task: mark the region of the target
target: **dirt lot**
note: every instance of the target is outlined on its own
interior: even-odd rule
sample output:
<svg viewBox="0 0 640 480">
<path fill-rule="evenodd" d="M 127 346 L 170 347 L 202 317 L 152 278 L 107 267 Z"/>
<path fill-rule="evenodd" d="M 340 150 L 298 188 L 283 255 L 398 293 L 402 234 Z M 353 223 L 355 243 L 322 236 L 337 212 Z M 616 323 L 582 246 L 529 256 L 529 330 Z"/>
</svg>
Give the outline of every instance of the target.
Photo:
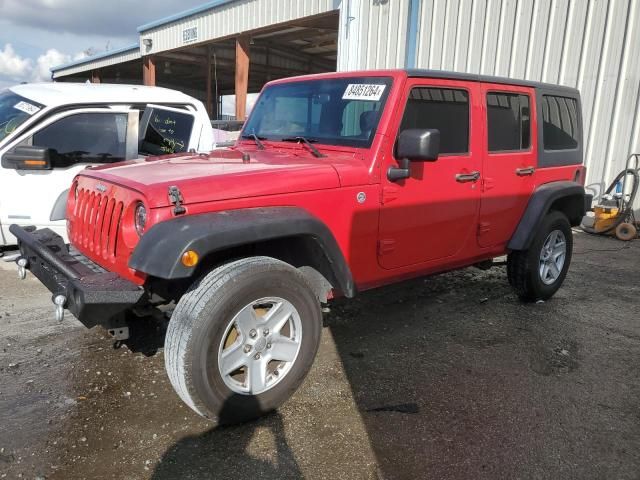
<svg viewBox="0 0 640 480">
<path fill-rule="evenodd" d="M 280 411 L 254 423 L 217 429 L 184 407 L 173 392 L 164 373 L 162 353 L 148 357 L 119 348 L 100 330 L 87 331 L 71 316 L 59 325 L 54 322 L 50 296 L 31 276 L 19 283 L 13 266 L 0 266 L 0 478 L 36 478 L 201 479 L 205 478 L 414 479 L 510 478 L 639 479 L 640 471 L 640 240 L 627 245 L 610 239 L 577 235 L 574 262 L 564 287 L 550 302 L 523 306 L 511 295 L 503 267 L 486 272 L 470 269 L 369 292 L 352 301 L 336 303 L 326 317 L 321 348 L 313 370 L 301 390 Z"/>
</svg>

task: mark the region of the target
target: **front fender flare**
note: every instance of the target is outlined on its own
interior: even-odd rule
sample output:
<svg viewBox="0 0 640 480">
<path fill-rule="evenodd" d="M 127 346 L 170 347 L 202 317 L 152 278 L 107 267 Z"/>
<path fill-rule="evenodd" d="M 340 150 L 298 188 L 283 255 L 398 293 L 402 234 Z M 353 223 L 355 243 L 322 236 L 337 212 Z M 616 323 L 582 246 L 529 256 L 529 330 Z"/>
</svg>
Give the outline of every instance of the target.
<svg viewBox="0 0 640 480">
<path fill-rule="evenodd" d="M 185 267 L 181 262 L 181 255 L 188 250 L 195 250 L 202 259 L 212 253 L 249 244 L 289 237 L 311 237 L 320 248 L 328 264 L 331 276 L 328 280 L 347 297 L 355 296 L 355 287 L 351 273 L 341 250 L 329 228 L 321 221 L 303 209 L 295 207 L 265 207 L 224 211 L 178 217 L 154 225 L 142 236 L 129 261 L 129 267 L 154 277 L 168 280 L 189 278 L 194 274 L 194 268 Z"/>
</svg>

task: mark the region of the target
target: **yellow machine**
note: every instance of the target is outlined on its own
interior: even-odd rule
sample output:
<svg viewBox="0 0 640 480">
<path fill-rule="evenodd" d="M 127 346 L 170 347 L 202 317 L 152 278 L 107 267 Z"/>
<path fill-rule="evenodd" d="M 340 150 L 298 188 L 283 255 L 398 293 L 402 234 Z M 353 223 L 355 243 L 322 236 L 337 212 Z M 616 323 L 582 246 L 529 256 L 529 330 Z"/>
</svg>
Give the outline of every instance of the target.
<svg viewBox="0 0 640 480">
<path fill-rule="evenodd" d="M 640 154 L 632 154 L 629 158 L 625 169 L 617 175 L 613 182 L 601 197 L 599 204 L 593 207 L 594 216 L 584 218 L 581 226 L 585 232 L 595 234 L 607 234 L 614 235 L 621 240 L 628 241 L 637 237 L 638 231 L 633 208 L 634 201 L 640 184 Z"/>
</svg>

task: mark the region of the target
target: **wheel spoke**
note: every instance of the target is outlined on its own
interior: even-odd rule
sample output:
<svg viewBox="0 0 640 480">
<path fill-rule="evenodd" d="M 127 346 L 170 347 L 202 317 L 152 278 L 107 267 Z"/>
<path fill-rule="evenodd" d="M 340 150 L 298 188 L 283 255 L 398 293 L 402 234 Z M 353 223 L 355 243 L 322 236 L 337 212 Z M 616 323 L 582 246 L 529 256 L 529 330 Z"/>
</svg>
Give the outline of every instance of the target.
<svg viewBox="0 0 640 480">
<path fill-rule="evenodd" d="M 546 280 L 548 276 L 549 268 L 548 264 L 545 262 L 541 264 L 540 269 L 540 276 L 543 281 L 545 281 Z"/>
<path fill-rule="evenodd" d="M 275 333 L 279 332 L 282 328 L 289 320 L 294 310 L 292 306 L 287 302 L 279 302 L 271 307 L 271 308 L 265 316 L 265 327 L 269 329 L 269 331 Z"/>
<path fill-rule="evenodd" d="M 557 243 L 554 247 L 552 251 L 553 257 L 556 260 L 559 256 L 564 254 L 566 250 L 566 243 L 562 241 Z"/>
<path fill-rule="evenodd" d="M 555 262 L 551 261 L 549 264 L 549 270 L 551 274 L 552 279 L 555 280 L 560 276 L 560 272 Z"/>
<path fill-rule="evenodd" d="M 553 248 L 555 245 L 557 241 L 558 235 L 558 231 L 556 230 L 554 230 L 549 236 L 548 242 L 546 242 L 547 245 Z"/>
<path fill-rule="evenodd" d="M 251 393 L 256 393 L 261 391 L 265 388 L 266 382 L 266 372 L 267 362 L 263 360 L 252 360 L 248 366 L 248 372 L 247 376 L 248 380 L 248 388 Z"/>
<path fill-rule="evenodd" d="M 248 361 L 247 357 L 243 350 L 242 342 L 238 341 L 226 350 L 222 352 L 221 359 L 221 371 L 224 375 L 228 375 L 239 369 L 241 367 L 247 365 Z"/>
<path fill-rule="evenodd" d="M 299 342 L 293 339 L 280 335 L 274 335 L 271 340 L 272 346 L 271 356 L 273 360 L 277 360 L 287 362 L 294 362 L 299 346 Z"/>
<path fill-rule="evenodd" d="M 246 339 L 248 336 L 250 331 L 256 328 L 257 322 L 257 317 L 253 308 L 253 305 L 249 305 L 241 310 L 235 317 L 235 321 L 242 339 Z"/>
</svg>

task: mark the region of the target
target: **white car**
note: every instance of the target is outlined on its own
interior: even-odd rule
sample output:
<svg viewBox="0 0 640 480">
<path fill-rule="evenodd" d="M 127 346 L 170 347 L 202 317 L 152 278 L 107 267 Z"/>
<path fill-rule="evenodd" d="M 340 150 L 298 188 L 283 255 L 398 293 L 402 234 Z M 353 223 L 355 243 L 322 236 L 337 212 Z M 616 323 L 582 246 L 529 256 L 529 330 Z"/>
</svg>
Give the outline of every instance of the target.
<svg viewBox="0 0 640 480">
<path fill-rule="evenodd" d="M 0 91 L 0 247 L 16 244 L 15 238 L 9 232 L 9 226 L 13 223 L 25 226 L 48 227 L 66 239 L 65 212 L 67 192 L 74 176 L 89 165 L 109 163 L 137 158 L 141 156 L 188 152 L 209 152 L 215 147 L 213 133 L 208 115 L 201 101 L 177 91 L 164 88 L 124 85 L 53 83 L 19 85 Z"/>
</svg>

